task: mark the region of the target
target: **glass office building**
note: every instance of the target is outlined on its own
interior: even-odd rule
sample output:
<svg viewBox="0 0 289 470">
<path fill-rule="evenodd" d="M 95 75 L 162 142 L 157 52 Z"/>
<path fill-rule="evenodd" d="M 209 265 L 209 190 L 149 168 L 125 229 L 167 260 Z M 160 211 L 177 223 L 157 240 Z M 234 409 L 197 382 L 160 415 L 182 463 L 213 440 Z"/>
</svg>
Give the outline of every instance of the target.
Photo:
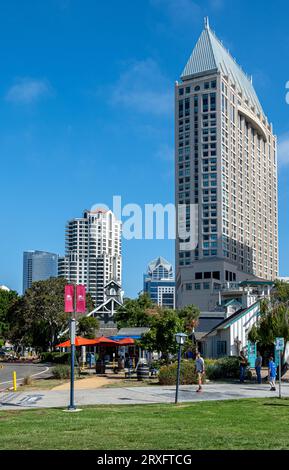
<svg viewBox="0 0 289 470">
<path fill-rule="evenodd" d="M 51 277 L 57 277 L 58 269 L 58 255 L 54 253 L 47 252 L 41 251 L 25 251 L 23 254 L 23 294 L 29 288 L 30 288 L 33 282 L 43 280 L 49 279 Z"/>
<path fill-rule="evenodd" d="M 175 283 L 174 279 L 173 268 L 171 264 L 163 258 L 159 257 L 151 262 L 148 266 L 147 274 L 144 274 L 144 284 L 143 291 L 148 294 L 153 301 L 160 306 L 168 308 L 175 308 Z"/>
</svg>

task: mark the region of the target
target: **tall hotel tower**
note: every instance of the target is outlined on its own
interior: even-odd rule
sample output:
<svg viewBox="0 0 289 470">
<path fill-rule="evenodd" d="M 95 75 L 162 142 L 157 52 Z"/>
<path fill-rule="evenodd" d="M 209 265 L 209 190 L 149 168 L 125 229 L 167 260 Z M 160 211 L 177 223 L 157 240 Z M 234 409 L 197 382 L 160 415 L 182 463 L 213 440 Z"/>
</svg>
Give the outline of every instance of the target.
<svg viewBox="0 0 289 470">
<path fill-rule="evenodd" d="M 177 308 L 194 302 L 204 311 L 214 310 L 224 286 L 234 289 L 241 280 L 275 280 L 278 275 L 277 181 L 276 138 L 254 90 L 251 77 L 247 76 L 210 28 L 206 18 L 204 29 L 175 88 L 175 168 L 176 180 L 175 195 L 179 221 L 189 230 L 193 216 L 198 220 L 196 236 L 186 237 L 177 236 L 176 247 L 176 282 Z M 199 209 L 196 217 L 189 208 L 192 203 Z M 187 205 L 185 212 L 177 205 Z"/>
<path fill-rule="evenodd" d="M 97 305 L 103 304 L 105 297 L 105 287 L 112 280 L 121 285 L 121 270 L 122 266 L 121 249 L 121 222 L 117 220 L 111 210 L 107 211 L 99 208 L 91 211 L 85 210 L 82 218 L 76 218 L 68 222 L 66 228 L 66 256 L 59 258 L 59 266 L 58 275 L 67 279 L 68 282 L 79 284 L 84 284 Z"/>
</svg>

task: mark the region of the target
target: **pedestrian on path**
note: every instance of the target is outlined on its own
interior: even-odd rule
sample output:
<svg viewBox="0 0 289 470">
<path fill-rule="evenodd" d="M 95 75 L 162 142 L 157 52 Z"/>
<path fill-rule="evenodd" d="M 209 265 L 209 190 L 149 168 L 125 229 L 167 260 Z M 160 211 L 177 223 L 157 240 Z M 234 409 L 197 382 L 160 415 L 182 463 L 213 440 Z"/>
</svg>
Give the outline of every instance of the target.
<svg viewBox="0 0 289 470">
<path fill-rule="evenodd" d="M 196 353 L 195 368 L 198 378 L 198 390 L 197 388 L 196 392 L 201 392 L 202 390 L 202 383 L 205 372 L 205 367 L 204 360 L 201 356 L 199 352 Z"/>
<path fill-rule="evenodd" d="M 276 385 L 275 387 L 276 377 L 276 365 L 272 356 L 270 356 L 269 360 L 268 371 L 268 375 L 269 381 L 270 387 L 271 385 L 270 391 L 276 391 Z"/>
<path fill-rule="evenodd" d="M 240 382 L 243 383 L 244 383 L 245 377 L 246 368 L 248 364 L 248 362 L 246 358 L 243 349 L 240 353 L 239 359 L 240 371 Z"/>
<path fill-rule="evenodd" d="M 257 356 L 255 362 L 255 367 L 257 378 L 258 385 L 262 383 L 261 371 L 262 365 L 262 357 L 260 352 L 258 350 Z"/>
</svg>

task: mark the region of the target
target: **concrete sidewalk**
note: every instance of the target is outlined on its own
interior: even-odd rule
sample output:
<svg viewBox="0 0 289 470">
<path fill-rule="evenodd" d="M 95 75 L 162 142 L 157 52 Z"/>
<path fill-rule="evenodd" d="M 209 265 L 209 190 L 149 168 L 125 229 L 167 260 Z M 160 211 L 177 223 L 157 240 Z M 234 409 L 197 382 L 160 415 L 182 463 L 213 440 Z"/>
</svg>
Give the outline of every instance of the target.
<svg viewBox="0 0 289 470">
<path fill-rule="evenodd" d="M 174 403 L 175 395 L 175 386 L 150 386 L 145 387 L 97 388 L 99 389 L 75 390 L 75 402 L 78 407 L 86 405 L 109 405 L 132 404 Z M 196 402 L 210 400 L 222 400 L 248 398 L 255 398 L 278 397 L 278 387 L 276 392 L 270 392 L 268 384 L 256 385 L 258 384 L 241 384 L 237 383 L 229 384 L 223 384 L 211 383 L 204 386 L 204 391 L 200 394 L 195 392 L 197 386 L 181 386 L 179 392 L 179 402 Z M 0 393 L 0 410 L 52 408 L 57 407 L 66 408 L 69 402 L 69 391 L 57 390 L 52 390 L 48 391 L 14 392 Z M 289 384 L 282 384 L 282 397 L 289 397 Z"/>
</svg>

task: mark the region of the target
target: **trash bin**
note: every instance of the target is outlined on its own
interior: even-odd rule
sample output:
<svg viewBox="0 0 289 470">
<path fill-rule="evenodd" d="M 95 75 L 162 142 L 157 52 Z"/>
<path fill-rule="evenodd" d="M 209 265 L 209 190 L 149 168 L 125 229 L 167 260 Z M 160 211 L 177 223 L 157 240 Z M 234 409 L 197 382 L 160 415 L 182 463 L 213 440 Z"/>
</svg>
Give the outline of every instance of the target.
<svg viewBox="0 0 289 470">
<path fill-rule="evenodd" d="M 95 368 L 96 374 L 105 374 L 105 364 L 104 360 L 97 360 L 95 364 Z"/>
<path fill-rule="evenodd" d="M 94 366 L 95 366 L 96 362 L 94 353 L 87 353 L 86 355 L 87 365 L 88 365 L 90 369 L 91 368 Z"/>
<path fill-rule="evenodd" d="M 137 368 L 137 378 L 139 381 L 149 379 L 149 368 L 147 364 L 139 364 Z"/>
</svg>

